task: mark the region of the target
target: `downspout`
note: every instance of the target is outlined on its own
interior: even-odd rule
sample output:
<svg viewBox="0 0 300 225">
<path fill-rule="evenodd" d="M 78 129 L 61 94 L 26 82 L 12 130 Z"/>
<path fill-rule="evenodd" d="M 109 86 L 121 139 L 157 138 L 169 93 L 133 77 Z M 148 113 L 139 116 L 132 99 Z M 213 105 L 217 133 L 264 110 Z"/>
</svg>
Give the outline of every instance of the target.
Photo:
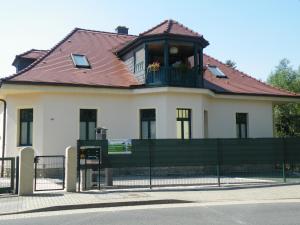
<svg viewBox="0 0 300 225">
<path fill-rule="evenodd" d="M 2 123 L 3 127 L 2 130 L 3 128 L 2 137 L 3 135 L 2 144 L 2 155 L 1 172 L 1 177 L 3 177 L 4 173 L 4 162 L 5 150 L 5 146 L 6 130 L 6 112 L 7 104 L 5 100 L 4 99 L 0 99 L 1 103 L 2 101 L 4 105 L 3 114 L 3 122 L 2 120 L 3 124 Z"/>
</svg>

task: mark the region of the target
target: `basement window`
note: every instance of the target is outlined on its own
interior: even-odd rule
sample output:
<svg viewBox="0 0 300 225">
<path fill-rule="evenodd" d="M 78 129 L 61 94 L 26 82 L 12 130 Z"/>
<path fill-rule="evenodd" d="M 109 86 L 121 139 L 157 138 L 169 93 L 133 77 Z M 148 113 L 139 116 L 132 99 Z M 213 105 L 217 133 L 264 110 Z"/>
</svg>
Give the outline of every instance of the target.
<svg viewBox="0 0 300 225">
<path fill-rule="evenodd" d="M 227 76 L 216 66 L 208 65 L 208 68 L 211 73 L 218 78 L 227 78 Z"/>
<path fill-rule="evenodd" d="M 90 64 L 86 56 L 81 54 L 71 54 L 71 57 L 75 66 L 78 68 L 91 68 Z"/>
</svg>

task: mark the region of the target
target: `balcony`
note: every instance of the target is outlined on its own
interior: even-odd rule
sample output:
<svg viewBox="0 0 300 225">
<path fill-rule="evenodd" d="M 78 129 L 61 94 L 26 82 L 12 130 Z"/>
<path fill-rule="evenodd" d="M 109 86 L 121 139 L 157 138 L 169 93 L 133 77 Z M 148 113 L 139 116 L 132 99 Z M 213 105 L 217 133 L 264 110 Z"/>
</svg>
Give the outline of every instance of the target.
<svg viewBox="0 0 300 225">
<path fill-rule="evenodd" d="M 145 62 L 146 67 L 145 76 L 145 81 L 146 85 L 151 86 L 166 86 L 189 87 L 195 87 L 199 88 L 203 87 L 203 81 L 202 77 L 204 72 L 198 68 L 203 68 L 202 49 L 196 43 L 185 41 L 178 41 L 167 39 L 169 40 L 156 41 L 150 42 L 146 44 L 145 49 Z"/>
<path fill-rule="evenodd" d="M 170 67 L 160 67 L 158 71 L 151 71 L 149 69 L 146 73 L 146 84 L 152 86 L 169 86 L 188 87 L 201 87 L 201 76 L 199 71 L 197 68 L 185 69 Z"/>
</svg>

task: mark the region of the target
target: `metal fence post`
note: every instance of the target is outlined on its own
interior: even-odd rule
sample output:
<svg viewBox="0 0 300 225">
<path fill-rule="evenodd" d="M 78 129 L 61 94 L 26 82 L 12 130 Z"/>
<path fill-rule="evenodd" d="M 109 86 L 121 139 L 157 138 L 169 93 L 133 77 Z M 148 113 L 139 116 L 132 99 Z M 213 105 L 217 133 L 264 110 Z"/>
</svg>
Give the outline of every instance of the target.
<svg viewBox="0 0 300 225">
<path fill-rule="evenodd" d="M 152 189 L 152 148 L 153 148 L 152 144 L 152 140 L 150 139 L 148 139 L 148 143 L 149 155 L 149 188 Z"/>
<path fill-rule="evenodd" d="M 18 194 L 19 186 L 19 157 L 18 155 L 15 159 L 15 172 L 16 170 L 15 175 L 16 173 L 15 178 L 16 181 L 15 186 L 15 194 Z"/>
<path fill-rule="evenodd" d="M 80 172 L 81 168 L 80 159 L 81 159 L 80 144 L 78 140 L 77 143 L 77 174 L 78 188 L 78 192 L 80 192 L 81 184 L 81 179 L 80 175 L 81 176 Z"/>
<path fill-rule="evenodd" d="M 217 172 L 218 186 L 220 187 L 221 184 L 220 179 L 220 141 L 221 140 L 217 139 Z"/>
<path fill-rule="evenodd" d="M 13 157 L 11 160 L 11 189 L 13 192 L 14 188 L 14 181 L 15 177 L 14 179 L 15 175 L 15 160 Z"/>
<path fill-rule="evenodd" d="M 286 183 L 286 140 L 285 138 L 281 139 L 283 140 L 283 157 L 282 164 L 282 168 L 283 182 Z"/>
</svg>

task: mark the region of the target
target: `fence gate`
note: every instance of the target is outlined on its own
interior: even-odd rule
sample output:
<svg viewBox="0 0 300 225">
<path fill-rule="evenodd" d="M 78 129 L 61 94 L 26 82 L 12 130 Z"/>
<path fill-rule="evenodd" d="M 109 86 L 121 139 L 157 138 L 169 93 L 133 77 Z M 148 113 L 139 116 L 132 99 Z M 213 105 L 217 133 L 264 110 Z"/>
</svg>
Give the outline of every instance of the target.
<svg viewBox="0 0 300 225">
<path fill-rule="evenodd" d="M 62 155 L 48 155 L 46 156 L 36 156 L 34 159 L 34 166 L 35 172 L 34 187 L 35 191 L 61 190 L 65 189 L 65 157 Z"/>
<path fill-rule="evenodd" d="M 14 190 L 15 184 L 14 186 L 16 172 L 15 165 L 15 158 L 0 158 L 0 193 L 10 193 L 14 191 Z"/>
</svg>

